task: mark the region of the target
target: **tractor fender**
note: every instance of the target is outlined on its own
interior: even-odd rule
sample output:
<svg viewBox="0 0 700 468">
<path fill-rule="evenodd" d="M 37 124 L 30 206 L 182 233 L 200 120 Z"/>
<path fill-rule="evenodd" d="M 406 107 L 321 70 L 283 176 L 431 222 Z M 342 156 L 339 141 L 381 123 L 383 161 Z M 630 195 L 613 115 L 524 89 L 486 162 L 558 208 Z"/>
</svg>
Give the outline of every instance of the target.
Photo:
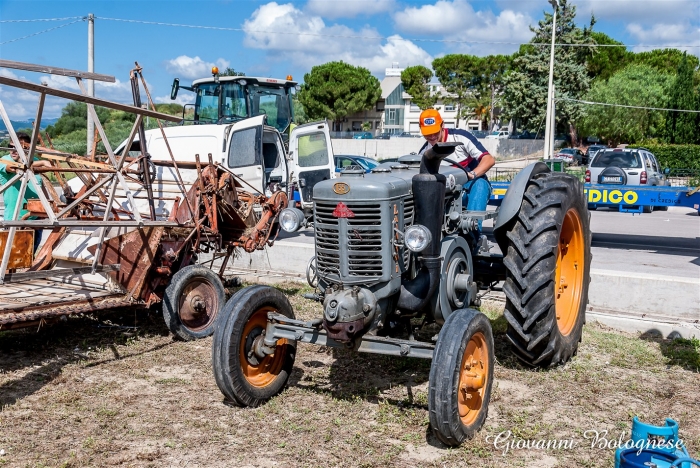
<svg viewBox="0 0 700 468">
<path fill-rule="evenodd" d="M 501 239 L 505 240 L 505 231 L 502 229 L 509 224 L 515 217 L 520 210 L 524 193 L 531 178 L 540 173 L 546 172 L 550 172 L 549 167 L 542 162 L 536 162 L 527 166 L 515 176 L 513 180 L 510 184 L 498 211 L 498 215 L 494 224 L 494 234 L 499 245 L 503 250 Z"/>
</svg>

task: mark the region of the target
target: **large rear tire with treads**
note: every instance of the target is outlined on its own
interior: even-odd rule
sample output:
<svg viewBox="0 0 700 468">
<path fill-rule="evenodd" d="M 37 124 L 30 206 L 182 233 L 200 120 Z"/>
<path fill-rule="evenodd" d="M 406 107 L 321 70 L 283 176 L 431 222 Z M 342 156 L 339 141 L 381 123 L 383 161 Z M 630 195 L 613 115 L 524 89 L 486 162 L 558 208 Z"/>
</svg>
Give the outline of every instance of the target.
<svg viewBox="0 0 700 468">
<path fill-rule="evenodd" d="M 529 182 L 518 214 L 507 233 L 508 246 L 504 262 L 508 274 L 503 288 L 507 299 L 504 315 L 508 322 L 507 336 L 517 357 L 530 366 L 548 367 L 565 363 L 575 354 L 581 338 L 588 298 L 591 256 L 590 216 L 580 181 L 564 173 L 547 172 L 535 175 Z"/>
</svg>

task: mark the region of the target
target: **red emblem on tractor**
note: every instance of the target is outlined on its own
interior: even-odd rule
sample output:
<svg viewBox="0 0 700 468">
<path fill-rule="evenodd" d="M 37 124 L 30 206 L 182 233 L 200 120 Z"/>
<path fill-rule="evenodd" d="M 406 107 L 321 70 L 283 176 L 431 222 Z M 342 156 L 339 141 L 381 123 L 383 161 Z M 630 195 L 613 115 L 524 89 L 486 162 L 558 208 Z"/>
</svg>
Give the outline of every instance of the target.
<svg viewBox="0 0 700 468">
<path fill-rule="evenodd" d="M 355 215 L 344 203 L 340 202 L 339 202 L 336 207 L 332 214 L 334 216 L 337 218 L 351 218 L 355 217 Z"/>
</svg>

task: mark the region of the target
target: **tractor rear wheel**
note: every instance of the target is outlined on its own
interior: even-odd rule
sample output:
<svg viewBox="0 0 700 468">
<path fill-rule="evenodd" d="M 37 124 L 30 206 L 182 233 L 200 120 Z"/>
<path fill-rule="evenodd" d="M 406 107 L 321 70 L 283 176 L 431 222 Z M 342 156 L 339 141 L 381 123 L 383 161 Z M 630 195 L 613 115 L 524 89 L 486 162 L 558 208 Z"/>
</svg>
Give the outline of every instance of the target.
<svg viewBox="0 0 700 468">
<path fill-rule="evenodd" d="M 214 333 L 212 352 L 212 362 L 215 379 L 219 388 L 228 399 L 240 406 L 256 407 L 278 394 L 284 387 L 291 373 L 295 358 L 296 342 L 284 339 L 278 340 L 274 353 L 261 358 L 254 353 L 255 341 L 263 338 L 267 325 L 269 312 L 279 313 L 293 319 L 294 315 L 292 307 L 285 295 L 278 290 L 268 286 L 258 285 L 245 288 L 240 291 L 227 302 L 222 312 L 223 316 Z"/>
<path fill-rule="evenodd" d="M 430 371 L 428 399 L 430 424 L 436 437 L 448 446 L 459 446 L 464 440 L 472 438 L 483 425 L 487 417 L 493 379 L 494 365 L 494 343 L 490 323 L 486 316 L 473 309 L 458 309 L 448 316 L 438 336 Z"/>
<path fill-rule="evenodd" d="M 183 268 L 174 274 L 169 285 L 166 289 L 163 300 L 162 310 L 165 322 L 171 332 L 178 337 L 186 341 L 207 337 L 213 334 L 218 315 L 226 300 L 225 290 L 222 281 L 211 269 L 198 265 L 191 265 Z"/>
<path fill-rule="evenodd" d="M 588 298 L 591 255 L 590 218 L 580 181 L 566 174 L 548 172 L 538 174 L 529 181 L 518 215 L 507 234 L 508 246 L 504 262 L 508 274 L 503 288 L 507 299 L 504 315 L 508 322 L 507 336 L 517 357 L 529 366 L 548 367 L 565 363 L 575 354 L 581 338 Z"/>
</svg>

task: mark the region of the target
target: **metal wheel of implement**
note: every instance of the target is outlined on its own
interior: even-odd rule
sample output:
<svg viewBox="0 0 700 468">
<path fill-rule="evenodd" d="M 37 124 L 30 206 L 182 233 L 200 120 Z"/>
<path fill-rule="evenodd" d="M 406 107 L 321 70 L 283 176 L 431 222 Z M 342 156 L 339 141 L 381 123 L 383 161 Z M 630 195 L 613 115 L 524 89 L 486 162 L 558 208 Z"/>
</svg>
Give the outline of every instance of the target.
<svg viewBox="0 0 700 468">
<path fill-rule="evenodd" d="M 582 335 L 590 276 L 590 217 L 580 182 L 573 177 L 560 173 L 539 173 L 529 182 L 519 213 L 507 234 L 508 247 L 504 262 L 507 272 L 507 278 L 503 288 L 507 299 L 504 315 L 508 322 L 507 336 L 517 357 L 528 365 L 546 367 L 565 363 L 575 354 Z"/>
<path fill-rule="evenodd" d="M 436 437 L 445 444 L 451 446 L 458 446 L 465 440 L 473 437 L 483 425 L 487 417 L 493 379 L 494 361 L 494 344 L 490 323 L 486 316 L 473 309 L 457 309 L 449 316 L 439 334 L 430 370 L 428 399 L 430 424 Z"/>
<path fill-rule="evenodd" d="M 268 312 L 275 312 L 294 319 L 292 307 L 285 295 L 278 290 L 268 286 L 258 285 L 245 288 L 240 291 L 225 304 L 223 315 L 224 319 L 217 325 L 212 348 L 212 361 L 215 379 L 220 390 L 229 400 L 241 406 L 255 407 L 270 399 L 282 390 L 291 374 L 296 352 L 296 342 L 283 339 L 278 341 L 273 354 L 266 355 L 256 352 L 265 335 Z"/>
<path fill-rule="evenodd" d="M 209 336 L 214 333 L 217 317 L 225 302 L 225 290 L 220 278 L 211 269 L 198 265 L 190 265 L 182 269 L 175 274 L 165 292 L 162 309 L 165 322 L 172 333 L 184 340 L 188 341 Z"/>
</svg>

